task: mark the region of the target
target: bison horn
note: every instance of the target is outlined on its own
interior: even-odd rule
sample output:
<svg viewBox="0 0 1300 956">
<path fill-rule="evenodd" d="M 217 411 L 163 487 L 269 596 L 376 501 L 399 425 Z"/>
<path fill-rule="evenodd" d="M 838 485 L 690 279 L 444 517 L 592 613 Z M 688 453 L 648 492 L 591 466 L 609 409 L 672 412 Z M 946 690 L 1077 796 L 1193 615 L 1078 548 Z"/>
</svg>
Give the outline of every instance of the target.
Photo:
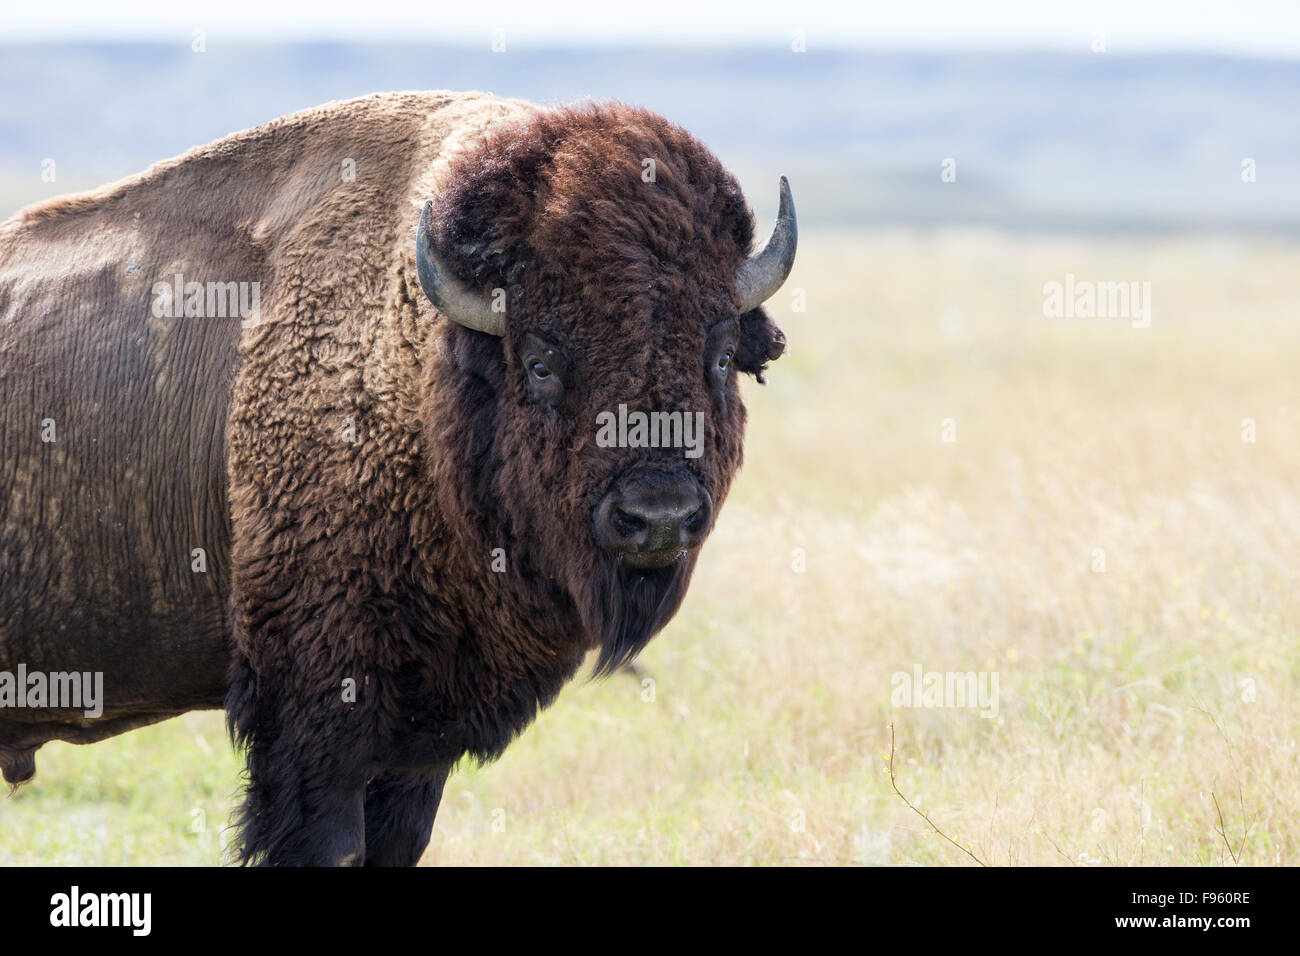
<svg viewBox="0 0 1300 956">
<path fill-rule="evenodd" d="M 432 201 L 427 201 L 421 214 L 416 246 L 417 273 L 421 287 L 431 302 L 444 316 L 465 327 L 497 336 L 505 335 L 507 325 L 505 311 L 495 311 L 490 298 L 463 285 L 439 258 L 433 247 L 430 228 L 432 217 Z"/>
<path fill-rule="evenodd" d="M 736 291 L 741 314 L 756 308 L 777 292 L 788 276 L 793 266 L 797 244 L 797 219 L 788 180 L 782 175 L 780 182 L 780 203 L 776 223 L 772 234 L 763 250 L 750 257 L 739 269 L 736 278 Z"/>
</svg>

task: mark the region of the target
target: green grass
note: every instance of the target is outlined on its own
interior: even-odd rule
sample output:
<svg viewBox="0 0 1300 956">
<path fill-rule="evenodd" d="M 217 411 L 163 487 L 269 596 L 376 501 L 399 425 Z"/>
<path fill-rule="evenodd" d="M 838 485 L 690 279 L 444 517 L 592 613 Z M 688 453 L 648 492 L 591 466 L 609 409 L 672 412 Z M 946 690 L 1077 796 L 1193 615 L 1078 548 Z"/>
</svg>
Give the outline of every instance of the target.
<svg viewBox="0 0 1300 956">
<path fill-rule="evenodd" d="M 221 862 L 221 831 L 226 822 L 239 784 L 239 763 L 225 736 L 220 712 L 193 713 L 87 747 L 54 742 L 38 751 L 38 780 L 24 786 L 0 805 L 0 865 L 213 865 Z"/>
</svg>

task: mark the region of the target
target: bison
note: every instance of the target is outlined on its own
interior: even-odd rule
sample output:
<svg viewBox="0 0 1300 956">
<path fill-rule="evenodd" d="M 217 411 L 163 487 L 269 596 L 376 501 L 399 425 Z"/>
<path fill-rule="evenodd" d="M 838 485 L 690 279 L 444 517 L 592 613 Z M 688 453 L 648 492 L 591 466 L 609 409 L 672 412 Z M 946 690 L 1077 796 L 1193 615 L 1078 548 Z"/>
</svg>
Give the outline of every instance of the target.
<svg viewBox="0 0 1300 956">
<path fill-rule="evenodd" d="M 34 752 L 49 739 L 88 743 L 194 709 L 222 707 L 248 763 L 235 860 L 264 865 L 414 865 L 428 843 L 444 782 L 459 758 L 495 759 L 595 650 L 599 674 L 627 663 L 674 614 L 741 460 L 745 418 L 737 374 L 756 376 L 786 349 L 783 335 L 761 305 L 784 283 L 794 259 L 797 221 L 784 178 L 777 224 L 763 250 L 754 253 L 753 218 L 736 180 L 701 142 L 653 112 L 613 102 L 544 108 L 483 93 L 388 93 L 312 108 L 223 139 L 97 191 L 40 202 L 0 225 L 0 672 L 102 677 L 98 714 L 46 693 L 0 699 L 0 770 L 14 786 L 35 774 Z M 681 424 L 700 423 L 691 450 L 681 447 Z M 621 422 L 599 441 L 600 420 Z"/>
</svg>

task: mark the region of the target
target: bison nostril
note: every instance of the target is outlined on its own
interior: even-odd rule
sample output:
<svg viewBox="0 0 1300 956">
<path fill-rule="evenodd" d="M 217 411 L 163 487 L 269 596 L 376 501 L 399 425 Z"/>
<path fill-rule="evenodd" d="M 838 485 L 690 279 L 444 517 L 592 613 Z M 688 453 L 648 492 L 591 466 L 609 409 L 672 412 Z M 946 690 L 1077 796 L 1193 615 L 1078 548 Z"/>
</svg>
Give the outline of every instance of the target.
<svg viewBox="0 0 1300 956">
<path fill-rule="evenodd" d="M 695 534 L 703 529 L 704 519 L 703 509 L 696 507 L 684 520 L 682 526 L 685 531 L 691 534 Z"/>
<path fill-rule="evenodd" d="M 643 518 L 618 508 L 613 516 L 612 522 L 618 533 L 624 537 L 631 537 L 645 530 L 647 526 L 647 522 Z"/>
</svg>

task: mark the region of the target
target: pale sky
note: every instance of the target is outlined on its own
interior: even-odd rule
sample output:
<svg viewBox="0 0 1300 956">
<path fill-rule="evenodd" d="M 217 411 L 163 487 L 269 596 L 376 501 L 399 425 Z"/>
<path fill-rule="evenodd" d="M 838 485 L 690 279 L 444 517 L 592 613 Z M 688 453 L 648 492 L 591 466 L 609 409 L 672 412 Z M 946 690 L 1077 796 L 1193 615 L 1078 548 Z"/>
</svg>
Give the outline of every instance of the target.
<svg viewBox="0 0 1300 956">
<path fill-rule="evenodd" d="M 156 0 L 106 4 L 101 0 L 65 0 L 55 3 L 11 2 L 0 17 L 0 41 L 149 39 L 189 43 L 193 29 L 202 29 L 209 44 L 223 40 L 381 39 L 491 44 L 494 32 L 503 29 L 507 46 L 604 45 L 635 43 L 789 45 L 796 30 L 805 32 L 809 53 L 819 46 L 858 45 L 880 48 L 943 49 L 973 47 L 1087 49 L 1096 31 L 1104 31 L 1108 51 L 1119 53 L 1176 50 L 1229 52 L 1271 56 L 1300 56 L 1300 0 L 873 0 L 814 2 L 761 0 L 725 4 L 700 0 L 578 0 L 564 4 L 548 0 L 421 0 L 316 0 L 280 3 L 263 0 L 221 0 L 215 3 Z"/>
</svg>

